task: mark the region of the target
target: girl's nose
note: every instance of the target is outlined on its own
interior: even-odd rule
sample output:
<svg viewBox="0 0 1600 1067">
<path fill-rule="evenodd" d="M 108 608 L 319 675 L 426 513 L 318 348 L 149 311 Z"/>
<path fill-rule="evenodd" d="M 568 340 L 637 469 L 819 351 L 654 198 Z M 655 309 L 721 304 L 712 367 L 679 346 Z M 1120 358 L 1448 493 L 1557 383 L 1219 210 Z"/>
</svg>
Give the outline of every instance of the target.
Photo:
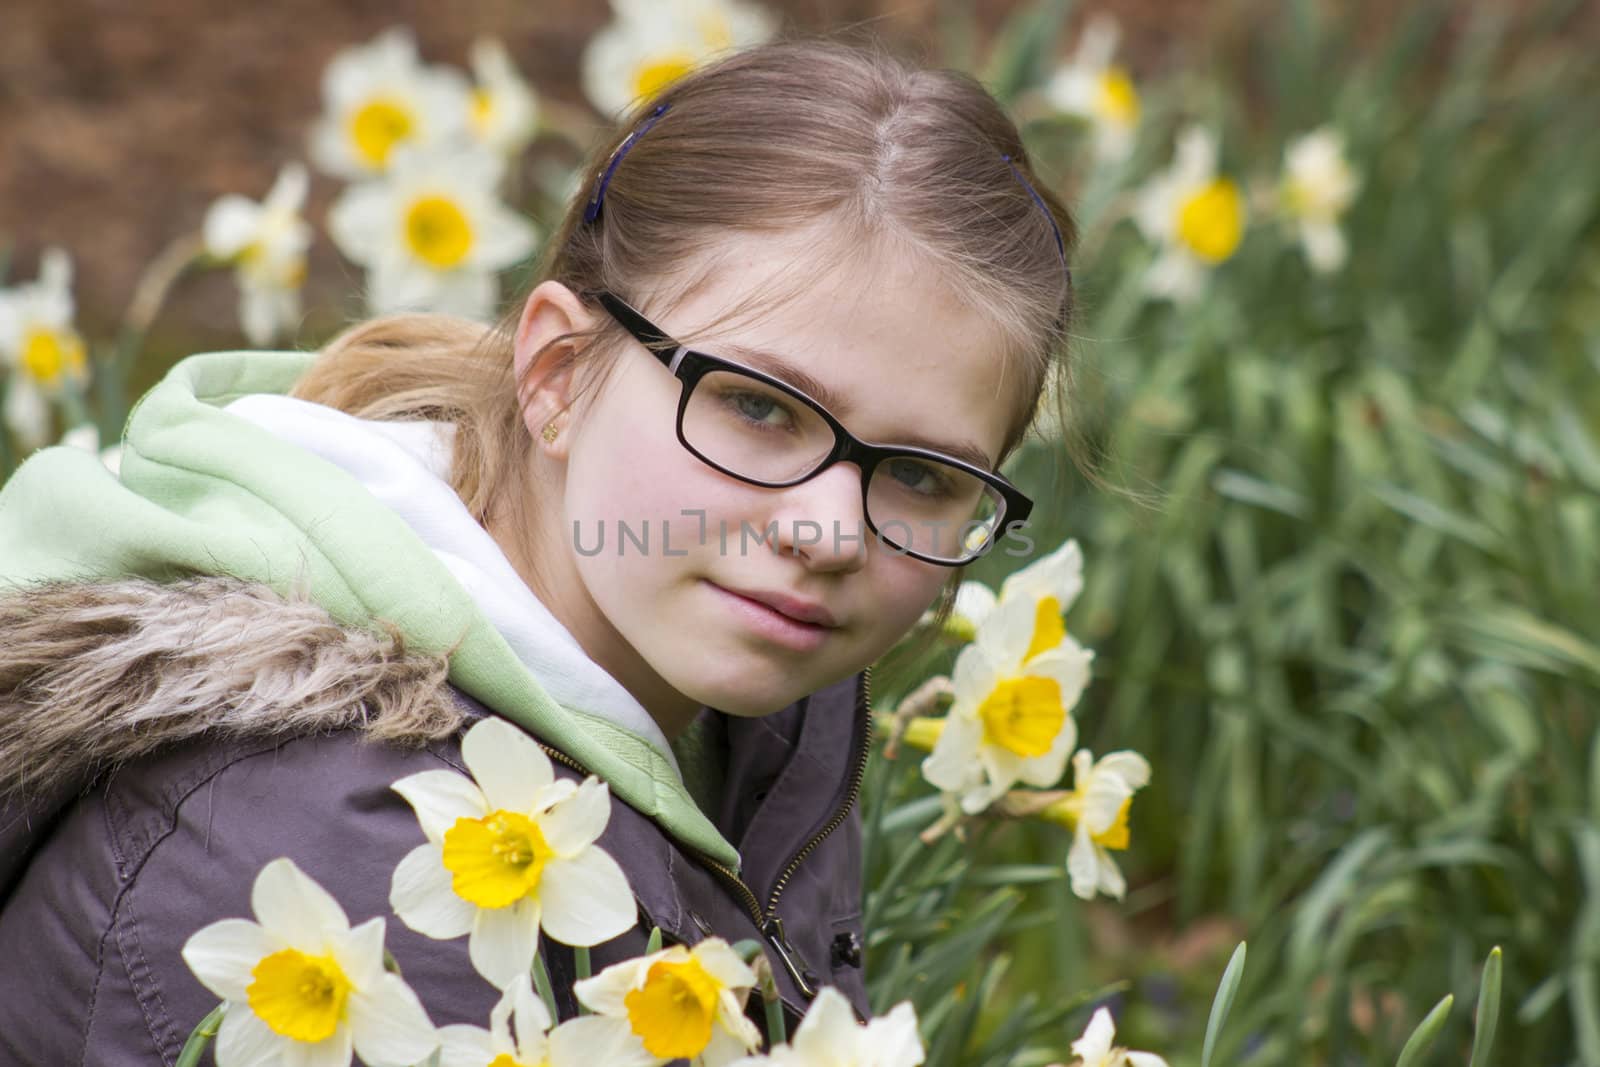
<svg viewBox="0 0 1600 1067">
<path fill-rule="evenodd" d="M 799 556 L 814 570 L 855 570 L 864 565 L 868 539 L 873 536 L 866 526 L 863 508 L 862 477 L 859 467 L 853 463 L 838 463 L 816 477 L 799 485 L 778 491 L 780 503 L 771 513 L 771 520 L 777 523 L 776 549 L 780 554 Z"/>
</svg>

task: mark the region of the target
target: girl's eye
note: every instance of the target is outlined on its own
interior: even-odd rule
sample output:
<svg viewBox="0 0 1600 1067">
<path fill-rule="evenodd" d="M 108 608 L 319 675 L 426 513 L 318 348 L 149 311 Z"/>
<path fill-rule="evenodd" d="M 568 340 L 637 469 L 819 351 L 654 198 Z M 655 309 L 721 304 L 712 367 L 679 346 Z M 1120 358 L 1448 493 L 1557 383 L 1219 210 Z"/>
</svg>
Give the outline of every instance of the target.
<svg viewBox="0 0 1600 1067">
<path fill-rule="evenodd" d="M 926 497 L 941 497 L 950 495 L 952 488 L 950 480 L 939 465 L 901 457 L 888 462 L 891 476 L 899 486 L 919 496 Z"/>
<path fill-rule="evenodd" d="M 794 421 L 793 413 L 788 407 L 769 394 L 746 390 L 728 390 L 723 395 L 723 402 L 740 418 L 752 423 L 758 423 L 767 428 L 780 429 L 792 425 Z"/>
</svg>

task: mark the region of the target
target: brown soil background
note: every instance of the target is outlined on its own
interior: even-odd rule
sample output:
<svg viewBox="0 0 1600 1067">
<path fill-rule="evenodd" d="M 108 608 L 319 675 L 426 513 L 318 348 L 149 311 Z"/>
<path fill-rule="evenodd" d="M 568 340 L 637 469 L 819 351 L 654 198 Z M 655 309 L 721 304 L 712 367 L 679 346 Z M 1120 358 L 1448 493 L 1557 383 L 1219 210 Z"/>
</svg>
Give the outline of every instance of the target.
<svg viewBox="0 0 1600 1067">
<path fill-rule="evenodd" d="M 498 36 L 544 99 L 587 110 L 578 88 L 578 64 L 584 43 L 611 17 L 609 6 L 597 0 L 467 0 L 381 3 L 374 0 L 275 0 L 252 4 L 196 0 L 0 0 L 0 256 L 10 246 L 9 278 L 31 277 L 43 246 L 61 244 L 74 255 L 80 323 L 91 336 L 109 336 L 126 308 L 142 269 L 175 237 L 196 230 L 210 201 L 227 192 L 263 196 L 283 161 L 305 158 L 305 134 L 320 109 L 320 73 L 334 53 L 397 23 L 414 27 L 425 59 L 465 67 L 470 41 L 483 34 Z M 1186 60 L 1217 27 L 1263 6 L 1246 0 L 1103 0 L 1079 7 L 1112 12 L 1125 26 L 1124 50 L 1141 75 Z M 915 54 L 935 54 L 937 10 L 962 0 L 786 0 L 769 4 L 789 26 L 810 31 L 862 25 Z M 172 345 L 220 346 L 237 343 L 234 290 L 223 273 L 183 280 L 156 333 Z M 311 256 L 311 299 L 355 290 L 358 279 L 320 234 Z M 985 42 L 1008 15 L 1026 5 L 1007 0 L 973 0 L 966 7 Z M 316 175 L 308 214 L 318 224 L 341 184 Z"/>
</svg>

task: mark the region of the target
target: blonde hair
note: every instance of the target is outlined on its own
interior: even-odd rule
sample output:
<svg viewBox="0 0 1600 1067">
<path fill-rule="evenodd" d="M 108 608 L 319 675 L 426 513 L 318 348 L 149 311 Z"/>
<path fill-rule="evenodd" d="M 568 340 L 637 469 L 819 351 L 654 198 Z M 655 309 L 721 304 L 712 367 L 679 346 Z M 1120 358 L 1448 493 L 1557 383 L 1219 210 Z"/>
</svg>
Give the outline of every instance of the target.
<svg viewBox="0 0 1600 1067">
<path fill-rule="evenodd" d="M 1077 236 L 1071 214 L 1032 173 L 1017 128 L 981 84 L 957 71 L 916 69 L 876 47 L 828 39 L 791 39 L 736 52 L 676 81 L 637 110 L 587 161 L 581 191 L 547 246 L 534 283 L 551 278 L 584 295 L 604 288 L 631 298 L 649 291 L 652 313 L 671 307 L 705 279 L 693 272 L 729 231 L 774 232 L 825 222 L 831 235 L 789 274 L 798 289 L 820 268 L 887 251 L 925 261 L 954 298 L 988 318 L 1003 343 L 1002 374 L 1015 376 L 1016 413 L 1000 459 L 1020 444 L 1047 393 L 1068 404 L 1066 336 L 1073 295 L 1064 257 Z M 383 317 L 354 326 L 330 342 L 293 394 L 369 419 L 440 419 L 456 424 L 451 483 L 470 512 L 481 522 L 508 502 L 519 528 L 526 529 L 525 468 L 533 442 L 520 413 L 512 356 L 513 331 L 522 302 L 495 329 L 435 314 Z M 607 358 L 624 336 L 605 315 L 588 336 L 567 335 L 549 370 Z M 644 136 L 638 137 L 610 175 L 598 220 L 585 222 L 585 208 L 618 145 L 662 102 L 670 105 Z M 937 614 L 948 614 L 952 580 Z M 734 313 L 760 313 L 750 302 Z"/>
</svg>

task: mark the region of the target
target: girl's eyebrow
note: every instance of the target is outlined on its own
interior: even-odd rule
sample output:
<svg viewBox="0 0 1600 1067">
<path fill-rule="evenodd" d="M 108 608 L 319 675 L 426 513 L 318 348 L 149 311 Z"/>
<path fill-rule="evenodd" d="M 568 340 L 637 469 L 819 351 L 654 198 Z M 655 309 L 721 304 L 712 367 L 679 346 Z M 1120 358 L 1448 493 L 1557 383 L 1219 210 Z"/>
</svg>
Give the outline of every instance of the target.
<svg viewBox="0 0 1600 1067">
<path fill-rule="evenodd" d="M 723 342 L 716 346 L 732 358 L 771 375 L 798 389 L 821 404 L 841 420 L 851 408 L 851 404 L 810 374 L 778 355 L 732 342 Z M 993 471 L 990 459 L 982 449 L 969 442 L 952 443 L 928 438 L 919 434 L 896 435 L 891 444 L 928 449 L 961 460 L 986 471 Z"/>
</svg>

